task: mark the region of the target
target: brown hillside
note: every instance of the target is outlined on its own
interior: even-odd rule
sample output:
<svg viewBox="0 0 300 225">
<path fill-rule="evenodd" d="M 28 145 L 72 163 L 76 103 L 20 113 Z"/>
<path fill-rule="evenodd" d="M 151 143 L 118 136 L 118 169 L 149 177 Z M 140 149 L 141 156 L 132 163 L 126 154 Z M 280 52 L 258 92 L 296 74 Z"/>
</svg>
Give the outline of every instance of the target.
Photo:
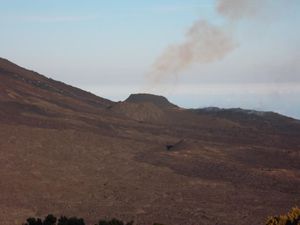
<svg viewBox="0 0 300 225">
<path fill-rule="evenodd" d="M 95 223 L 100 217 L 116 217 L 126 220 L 134 219 L 139 224 L 144 225 L 156 222 L 172 225 L 198 224 L 241 225 L 263 224 L 267 216 L 284 212 L 300 202 L 300 121 L 272 113 L 250 113 L 244 110 L 190 110 L 177 107 L 163 97 L 144 94 L 131 96 L 125 102 L 115 103 L 20 67 L 4 59 L 0 59 L 0 220 L 2 225 L 19 225 L 29 216 L 43 216 L 49 213 L 88 218 L 88 223 Z"/>
</svg>

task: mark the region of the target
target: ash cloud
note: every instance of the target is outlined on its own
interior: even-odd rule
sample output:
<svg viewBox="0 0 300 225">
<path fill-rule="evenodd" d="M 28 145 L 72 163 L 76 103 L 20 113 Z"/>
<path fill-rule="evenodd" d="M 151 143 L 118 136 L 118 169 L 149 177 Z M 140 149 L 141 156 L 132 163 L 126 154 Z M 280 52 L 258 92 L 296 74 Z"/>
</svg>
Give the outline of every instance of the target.
<svg viewBox="0 0 300 225">
<path fill-rule="evenodd" d="M 268 0 L 219 0 L 217 3 L 216 10 L 217 8 L 218 13 L 228 19 L 233 20 L 237 20 L 248 17 L 252 17 L 258 15 L 258 14 L 261 9 L 262 6 L 266 4 Z"/>
<path fill-rule="evenodd" d="M 193 64 L 202 64 L 211 63 L 222 59 L 239 46 L 238 45 L 230 28 L 234 27 L 233 22 L 241 19 L 247 17 L 255 16 L 262 5 L 262 0 L 216 0 L 216 11 L 223 17 L 225 21 L 224 25 L 220 26 L 212 24 L 205 20 L 200 19 L 191 26 L 186 33 L 185 39 L 182 43 L 171 45 L 156 59 L 152 67 L 149 75 L 150 79 L 156 83 L 168 76 L 178 76 L 180 72 L 181 72 L 188 68 Z"/>
<path fill-rule="evenodd" d="M 223 27 L 216 26 L 208 23 L 208 21 L 200 20 L 195 22 L 193 26 L 187 31 L 184 42 L 177 45 L 173 45 L 168 47 L 163 53 L 156 61 L 153 66 L 153 70 L 151 74 L 153 79 L 157 81 L 162 77 L 168 74 L 176 74 L 188 68 L 191 64 L 196 63 L 207 63 L 222 59 L 237 46 L 234 41 L 230 32 L 226 31 Z"/>
</svg>

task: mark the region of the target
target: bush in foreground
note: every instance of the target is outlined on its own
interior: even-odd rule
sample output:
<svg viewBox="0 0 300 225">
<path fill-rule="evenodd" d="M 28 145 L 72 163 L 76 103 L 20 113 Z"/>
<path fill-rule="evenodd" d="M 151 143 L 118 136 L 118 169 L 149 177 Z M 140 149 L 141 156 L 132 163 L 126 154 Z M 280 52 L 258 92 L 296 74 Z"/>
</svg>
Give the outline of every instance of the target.
<svg viewBox="0 0 300 225">
<path fill-rule="evenodd" d="M 40 218 L 34 218 L 32 217 L 27 219 L 25 224 L 24 222 L 23 225 L 86 225 L 83 218 L 71 217 L 70 218 L 63 216 L 62 216 L 58 219 L 51 214 L 50 214 L 44 218 L 44 220 Z M 110 219 L 112 220 L 101 220 L 96 224 L 94 225 L 133 225 L 134 222 L 133 221 L 129 222 L 126 223 L 120 220 L 114 219 Z"/>
<path fill-rule="evenodd" d="M 86 225 L 83 218 L 71 217 L 70 218 L 63 216 L 62 216 L 58 219 L 54 216 L 51 214 L 47 215 L 44 219 L 38 218 L 34 218 L 32 217 L 27 219 L 27 222 L 22 224 L 23 225 Z M 282 215 L 270 217 L 267 221 L 265 225 L 300 225 L 300 208 L 296 207 L 294 207 L 286 215 Z M 132 225 L 135 223 L 132 221 L 127 223 L 117 219 L 112 219 L 110 220 L 101 220 L 96 224 L 94 225 Z M 162 225 L 164 224 L 155 223 L 152 225 Z"/>
<path fill-rule="evenodd" d="M 266 225 L 300 225 L 300 208 L 296 207 L 295 208 L 291 208 L 293 209 L 288 213 L 286 215 L 282 215 L 278 216 L 270 217 L 267 222 Z"/>
<path fill-rule="evenodd" d="M 73 217 L 69 218 L 64 216 L 62 216 L 58 219 L 51 214 L 50 214 L 43 219 L 45 220 L 43 220 L 40 218 L 28 218 L 26 223 L 22 224 L 25 225 L 85 225 L 85 223 L 83 219 L 81 218 Z"/>
<path fill-rule="evenodd" d="M 97 225 L 133 225 L 134 222 L 133 221 L 126 223 L 125 223 L 121 221 L 116 219 L 113 219 L 109 221 L 101 220 L 100 220 L 98 224 L 94 224 Z"/>
</svg>

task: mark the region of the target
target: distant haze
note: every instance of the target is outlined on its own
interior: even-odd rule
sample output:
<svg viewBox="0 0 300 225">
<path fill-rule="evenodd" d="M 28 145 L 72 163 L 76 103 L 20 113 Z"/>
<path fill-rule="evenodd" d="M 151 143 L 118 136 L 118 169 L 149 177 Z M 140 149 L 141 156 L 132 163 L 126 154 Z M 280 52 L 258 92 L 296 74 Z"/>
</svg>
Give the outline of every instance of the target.
<svg viewBox="0 0 300 225">
<path fill-rule="evenodd" d="M 149 92 L 164 95 L 177 104 L 187 107 L 200 107 L 211 106 L 251 108 L 261 110 L 271 110 L 295 117 L 300 118 L 300 106 L 298 99 L 300 95 L 300 13 L 300 0 L 193 0 L 113 1 L 67 1 L 5 0 L 1 2 L 0 15 L 1 35 L 0 47 L 1 51 L 0 56 L 44 74 L 55 79 L 60 80 L 93 92 L 101 96 L 115 100 L 123 100 L 132 92 Z"/>
</svg>

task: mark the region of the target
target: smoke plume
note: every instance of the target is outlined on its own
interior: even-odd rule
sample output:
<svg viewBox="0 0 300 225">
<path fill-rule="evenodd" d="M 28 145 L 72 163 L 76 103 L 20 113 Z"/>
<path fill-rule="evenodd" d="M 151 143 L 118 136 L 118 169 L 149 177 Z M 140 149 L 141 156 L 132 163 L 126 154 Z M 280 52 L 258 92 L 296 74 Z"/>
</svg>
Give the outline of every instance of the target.
<svg viewBox="0 0 300 225">
<path fill-rule="evenodd" d="M 177 45 L 169 46 L 164 52 L 157 60 L 154 64 L 153 71 L 152 75 L 155 80 L 159 80 L 163 76 L 170 74 L 176 74 L 181 71 L 187 68 L 194 63 L 207 63 L 215 61 L 221 59 L 225 56 L 236 47 L 236 45 L 233 40 L 230 33 L 223 29 L 222 27 L 214 26 L 203 20 L 200 20 L 195 22 L 193 26 L 187 32 L 183 43 Z"/>
<path fill-rule="evenodd" d="M 225 18 L 225 23 L 223 26 L 219 26 L 212 24 L 207 21 L 198 19 L 187 31 L 184 41 L 178 44 L 169 46 L 154 63 L 151 70 L 150 75 L 151 80 L 155 82 L 159 81 L 165 77 L 172 75 L 178 76 L 178 74 L 193 64 L 199 64 L 210 63 L 222 59 L 226 56 L 238 46 L 228 27 L 232 27 L 232 21 L 255 15 L 261 4 L 261 0 L 217 0 L 216 11 Z"/>
<path fill-rule="evenodd" d="M 262 6 L 262 2 L 265 1 L 264 3 L 269 0 L 218 0 L 217 9 L 218 13 L 228 19 L 233 20 L 238 20 L 247 17 L 251 17 L 257 15 L 257 14 L 261 8 L 260 7 Z"/>
</svg>

